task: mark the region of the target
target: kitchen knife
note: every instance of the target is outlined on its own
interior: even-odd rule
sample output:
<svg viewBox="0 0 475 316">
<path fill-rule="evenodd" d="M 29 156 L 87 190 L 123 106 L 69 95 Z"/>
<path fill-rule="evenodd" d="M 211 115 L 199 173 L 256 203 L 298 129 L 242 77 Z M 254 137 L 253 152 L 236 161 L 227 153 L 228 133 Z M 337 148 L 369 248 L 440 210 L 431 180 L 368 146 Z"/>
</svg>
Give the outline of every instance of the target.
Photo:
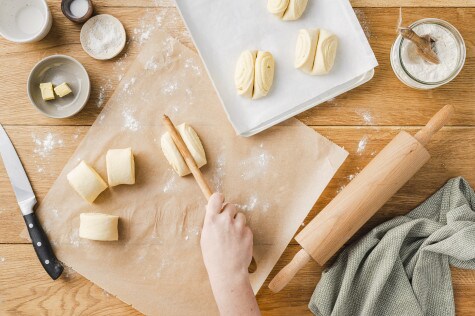
<svg viewBox="0 0 475 316">
<path fill-rule="evenodd" d="M 31 186 L 22 164 L 11 141 L 0 123 L 0 153 L 6 170 L 11 183 L 19 205 L 36 253 L 43 267 L 53 280 L 57 279 L 63 271 L 63 267 L 54 254 L 49 241 L 38 220 L 34 212 L 34 207 L 37 202 Z"/>
</svg>

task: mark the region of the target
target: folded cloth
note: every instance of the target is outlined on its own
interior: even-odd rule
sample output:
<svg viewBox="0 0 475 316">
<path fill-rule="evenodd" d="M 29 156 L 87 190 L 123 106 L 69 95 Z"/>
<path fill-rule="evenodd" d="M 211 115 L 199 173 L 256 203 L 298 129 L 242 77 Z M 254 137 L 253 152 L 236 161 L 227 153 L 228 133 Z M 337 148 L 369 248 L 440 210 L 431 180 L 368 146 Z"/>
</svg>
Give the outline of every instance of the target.
<svg viewBox="0 0 475 316">
<path fill-rule="evenodd" d="M 464 178 L 459 177 L 449 180 L 440 190 L 419 206 L 406 215 L 397 217 L 378 226 L 365 236 L 342 252 L 331 267 L 324 271 L 309 303 L 310 310 L 316 315 L 412 315 L 455 315 L 455 311 L 450 265 L 464 269 L 475 269 L 475 193 Z"/>
</svg>

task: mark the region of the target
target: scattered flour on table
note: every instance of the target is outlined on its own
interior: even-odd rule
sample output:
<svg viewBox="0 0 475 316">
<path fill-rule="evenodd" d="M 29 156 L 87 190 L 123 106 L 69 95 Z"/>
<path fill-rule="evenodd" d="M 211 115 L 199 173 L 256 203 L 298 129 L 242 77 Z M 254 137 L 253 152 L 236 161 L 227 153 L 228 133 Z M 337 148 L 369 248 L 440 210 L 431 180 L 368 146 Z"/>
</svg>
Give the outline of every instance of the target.
<svg viewBox="0 0 475 316">
<path fill-rule="evenodd" d="M 140 127 L 140 123 L 138 121 L 134 116 L 135 110 L 131 108 L 125 108 L 122 113 L 123 121 L 124 119 L 123 126 L 123 127 L 131 131 L 138 131 Z"/>
<path fill-rule="evenodd" d="M 256 207 L 258 203 L 258 197 L 255 195 L 251 195 L 245 204 L 236 204 L 236 207 L 243 211 L 249 212 L 254 210 Z"/>
<path fill-rule="evenodd" d="M 33 152 L 33 159 L 35 163 L 38 172 L 43 173 L 49 168 L 50 164 L 49 158 L 54 152 L 56 148 L 64 147 L 64 143 L 63 139 L 52 133 L 48 132 L 45 136 L 40 136 L 34 133 L 30 134 L 35 145 Z"/>
<path fill-rule="evenodd" d="M 216 164 L 211 181 L 212 184 L 215 192 L 223 192 L 223 180 L 225 176 L 225 169 L 224 171 L 225 163 L 225 158 L 224 154 L 220 154 L 217 158 L 216 160 Z M 220 152 L 224 152 L 221 149 Z"/>
<path fill-rule="evenodd" d="M 358 144 L 357 153 L 358 155 L 362 155 L 362 154 L 365 150 L 366 146 L 368 142 L 368 136 L 366 135 L 364 135 L 360 140 Z"/>
<path fill-rule="evenodd" d="M 0 257 L 0 263 L 2 263 L 6 261 L 6 258 L 4 257 Z"/>
<path fill-rule="evenodd" d="M 167 180 L 163 188 L 163 192 L 166 193 L 171 191 L 176 188 L 177 177 L 175 171 L 174 173 L 172 170 L 171 175 Z"/>
<path fill-rule="evenodd" d="M 250 180 L 255 177 L 260 175 L 268 169 L 270 161 L 274 160 L 274 156 L 266 151 L 262 142 L 257 148 L 253 148 L 249 157 L 244 159 L 239 163 L 242 169 L 241 176 L 244 180 Z"/>
<path fill-rule="evenodd" d="M 354 11 L 358 19 L 366 37 L 368 40 L 370 39 L 372 35 L 368 21 L 365 13 L 361 9 L 355 8 Z"/>
<path fill-rule="evenodd" d="M 359 109 L 355 111 L 357 114 L 361 116 L 366 126 L 367 125 L 374 125 L 374 122 L 372 114 L 367 110 L 361 110 Z"/>
</svg>

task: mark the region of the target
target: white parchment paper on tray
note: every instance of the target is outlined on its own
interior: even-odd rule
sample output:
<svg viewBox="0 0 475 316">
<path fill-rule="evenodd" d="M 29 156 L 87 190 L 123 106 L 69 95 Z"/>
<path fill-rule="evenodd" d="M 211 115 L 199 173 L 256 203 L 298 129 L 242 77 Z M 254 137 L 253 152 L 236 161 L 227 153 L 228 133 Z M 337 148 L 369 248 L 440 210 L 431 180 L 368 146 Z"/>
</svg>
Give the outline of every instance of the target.
<svg viewBox="0 0 475 316">
<path fill-rule="evenodd" d="M 300 20 L 285 22 L 268 12 L 266 6 L 267 0 L 175 0 L 217 90 L 229 118 L 237 133 L 243 135 L 251 135 L 270 125 L 277 123 L 323 101 L 318 98 L 327 91 L 344 84 L 367 73 L 377 66 L 377 62 L 363 31 L 348 0 L 309 0 L 306 11 Z M 310 76 L 294 68 L 293 64 L 295 47 L 298 31 L 303 28 L 325 28 L 336 34 L 340 40 L 335 65 L 331 73 L 325 76 Z M 268 96 L 258 100 L 249 100 L 237 95 L 234 84 L 234 72 L 236 62 L 241 52 L 248 49 L 270 51 L 275 58 L 276 68 L 273 87 Z"/>
<path fill-rule="evenodd" d="M 237 137 L 227 121 L 217 96 L 197 54 L 189 50 L 173 38 L 162 32 L 156 32 L 144 46 L 104 109 L 61 173 L 37 211 L 59 259 L 90 280 L 147 315 L 215 315 L 217 311 L 202 260 L 199 242 L 206 202 L 193 178 L 189 176 L 181 178 L 174 173 L 161 152 L 160 137 L 166 131 L 160 120 L 165 112 L 177 124 L 186 122 L 193 126 L 200 136 L 207 154 L 208 164 L 201 169 L 214 189 L 224 193 L 228 201 L 236 203 L 245 214 L 254 233 L 254 255 L 259 269 L 251 276 L 252 288 L 257 292 L 315 202 L 346 157 L 348 153 L 297 120 L 292 119 L 251 139 Z M 103 178 L 107 180 L 105 158 L 107 149 L 130 147 L 134 150 L 136 169 L 136 184 L 118 186 L 104 191 L 92 205 L 82 200 L 68 184 L 66 176 L 82 159 L 94 167 Z M 97 242 L 78 238 L 79 216 L 81 212 L 98 212 L 119 215 L 119 242 Z"/>
</svg>

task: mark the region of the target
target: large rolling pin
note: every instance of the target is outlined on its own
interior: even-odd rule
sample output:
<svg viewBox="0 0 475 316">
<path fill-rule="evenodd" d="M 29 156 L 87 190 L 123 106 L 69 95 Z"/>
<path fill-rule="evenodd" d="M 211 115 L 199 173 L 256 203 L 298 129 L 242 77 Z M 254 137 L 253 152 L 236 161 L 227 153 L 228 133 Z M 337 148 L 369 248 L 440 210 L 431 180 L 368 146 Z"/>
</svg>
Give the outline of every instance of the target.
<svg viewBox="0 0 475 316">
<path fill-rule="evenodd" d="M 274 292 L 281 291 L 302 267 L 303 268 L 312 258 L 322 266 L 384 205 L 431 157 L 425 147 L 433 135 L 444 126 L 454 111 L 453 105 L 445 105 L 414 137 L 406 132 L 402 131 L 386 146 L 299 234 L 295 238 L 302 247 L 289 264 L 282 269 L 269 284 L 269 288 Z"/>
</svg>

